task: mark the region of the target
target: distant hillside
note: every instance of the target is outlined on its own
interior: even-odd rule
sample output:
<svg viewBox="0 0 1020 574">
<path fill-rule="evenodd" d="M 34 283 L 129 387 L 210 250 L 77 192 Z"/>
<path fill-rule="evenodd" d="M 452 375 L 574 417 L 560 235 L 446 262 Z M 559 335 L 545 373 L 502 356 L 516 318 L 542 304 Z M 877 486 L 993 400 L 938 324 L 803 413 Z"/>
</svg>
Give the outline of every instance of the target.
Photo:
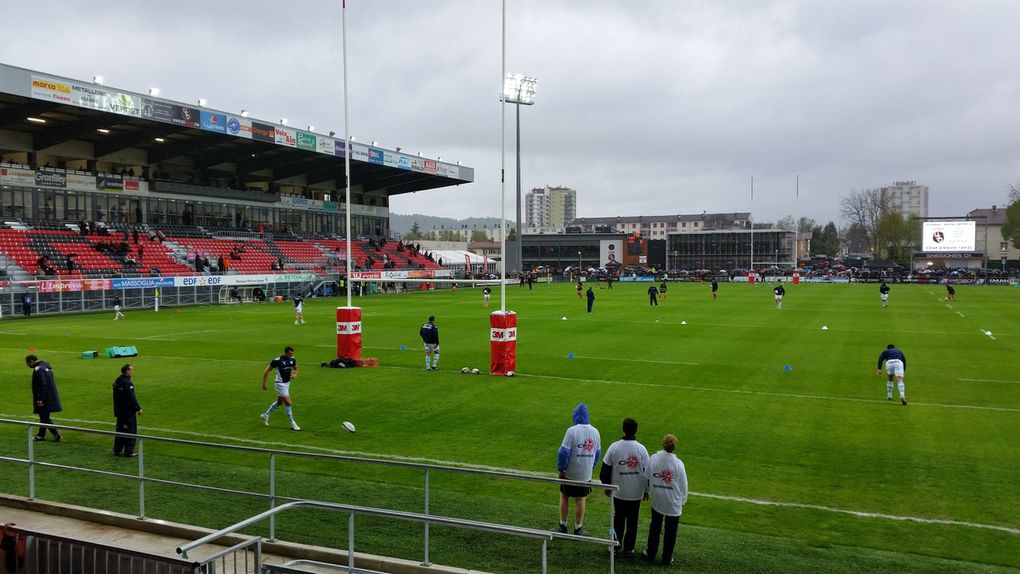
<svg viewBox="0 0 1020 574">
<path fill-rule="evenodd" d="M 442 229 L 461 228 L 462 226 L 484 228 L 498 227 L 502 221 L 498 218 L 493 217 L 475 218 L 468 218 L 460 220 L 450 218 L 417 214 L 406 215 L 390 212 L 390 224 L 393 231 L 401 236 L 411 230 L 416 221 L 420 230 L 425 231 L 433 228 Z M 508 221 L 508 227 L 514 227 L 514 221 Z"/>
</svg>

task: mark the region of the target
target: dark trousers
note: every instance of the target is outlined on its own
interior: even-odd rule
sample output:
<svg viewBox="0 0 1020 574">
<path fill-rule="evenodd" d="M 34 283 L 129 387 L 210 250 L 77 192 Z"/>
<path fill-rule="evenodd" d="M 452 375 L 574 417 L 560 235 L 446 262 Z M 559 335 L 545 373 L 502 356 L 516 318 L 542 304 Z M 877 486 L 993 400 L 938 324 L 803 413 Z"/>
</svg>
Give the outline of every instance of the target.
<svg viewBox="0 0 1020 574">
<path fill-rule="evenodd" d="M 116 436 L 114 443 L 114 453 L 127 455 L 133 453 L 135 447 L 136 439 L 126 437 Z M 117 417 L 116 431 L 120 433 L 126 433 L 137 434 L 137 419 L 135 415 L 128 417 Z"/>
<path fill-rule="evenodd" d="M 53 424 L 50 411 L 46 410 L 39 410 L 38 413 L 40 423 L 45 424 Z M 36 436 L 45 437 L 47 429 L 47 427 L 40 427 Z M 54 437 L 58 437 L 61 435 L 55 427 L 48 427 Z"/>
<path fill-rule="evenodd" d="M 657 296 L 655 295 L 650 295 L 650 305 L 654 305 L 657 306 Z"/>
<path fill-rule="evenodd" d="M 25 317 L 30 317 L 32 312 L 32 305 L 27 303 L 23 303 L 23 313 Z"/>
<path fill-rule="evenodd" d="M 625 552 L 633 552 L 635 548 L 637 529 L 641 500 L 623 500 L 613 497 L 614 509 L 614 520 L 613 525 L 616 539 L 622 543 L 621 549 Z"/>
<path fill-rule="evenodd" d="M 647 546 L 647 556 L 653 560 L 658 552 L 660 533 L 662 529 L 663 520 L 665 522 L 665 531 L 663 539 L 662 558 L 662 562 L 669 564 L 672 560 L 676 541 L 676 537 L 680 516 L 665 516 L 653 509 L 651 511 L 651 522 L 649 530 Z"/>
<path fill-rule="evenodd" d="M 591 314 L 594 302 L 594 301 L 595 300 L 591 299 L 587 301 L 587 312 Z"/>
</svg>

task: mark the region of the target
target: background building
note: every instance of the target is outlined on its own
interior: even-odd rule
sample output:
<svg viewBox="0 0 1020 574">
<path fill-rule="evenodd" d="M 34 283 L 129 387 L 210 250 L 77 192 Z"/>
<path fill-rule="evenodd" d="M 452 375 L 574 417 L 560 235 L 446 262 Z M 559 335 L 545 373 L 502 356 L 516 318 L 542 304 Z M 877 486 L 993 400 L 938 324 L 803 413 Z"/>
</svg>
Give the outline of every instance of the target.
<svg viewBox="0 0 1020 574">
<path fill-rule="evenodd" d="M 555 187 L 547 186 L 543 188 L 535 188 L 526 195 L 525 204 L 526 211 L 525 220 L 529 229 L 556 228 L 563 228 L 576 217 L 576 190 L 560 186 Z"/>
<path fill-rule="evenodd" d="M 756 270 L 774 266 L 788 268 L 794 266 L 794 244 L 797 238 L 797 232 L 774 229 L 755 229 L 753 235 L 754 251 L 751 251 L 752 235 L 750 229 L 728 229 L 724 230 L 701 231 L 692 233 L 673 232 L 668 236 L 667 253 L 667 268 L 671 270 L 684 269 L 688 270 L 707 269 L 715 271 L 722 269 L 747 269 L 753 265 Z"/>
<path fill-rule="evenodd" d="M 665 239 L 670 233 L 680 233 L 699 232 L 704 230 L 747 229 L 750 213 L 742 213 L 715 213 L 636 216 L 623 216 L 576 218 L 569 223 L 567 232 L 590 233 L 639 233 L 643 237 L 650 239 Z"/>
<path fill-rule="evenodd" d="M 883 204 L 895 211 L 905 216 L 913 216 L 919 218 L 928 218 L 929 192 L 928 187 L 924 185 L 918 185 L 913 181 L 898 181 L 893 185 L 880 188 L 880 196 Z"/>
</svg>

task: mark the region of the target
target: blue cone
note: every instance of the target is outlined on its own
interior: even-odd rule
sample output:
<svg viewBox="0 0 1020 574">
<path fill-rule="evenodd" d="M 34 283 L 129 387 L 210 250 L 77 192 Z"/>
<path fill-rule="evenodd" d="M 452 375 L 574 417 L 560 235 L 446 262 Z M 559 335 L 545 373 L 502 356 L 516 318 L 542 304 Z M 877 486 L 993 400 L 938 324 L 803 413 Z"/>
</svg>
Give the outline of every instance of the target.
<svg viewBox="0 0 1020 574">
<path fill-rule="evenodd" d="M 783 367 L 784 372 L 785 371 L 792 371 L 792 366 L 788 364 Z"/>
<path fill-rule="evenodd" d="M 401 345 L 400 348 L 401 351 L 403 351 L 407 349 L 406 345 Z"/>
<path fill-rule="evenodd" d="M 572 352 L 570 353 L 568 353 L 567 357 L 570 358 L 574 358 L 575 356 L 576 355 Z"/>
</svg>

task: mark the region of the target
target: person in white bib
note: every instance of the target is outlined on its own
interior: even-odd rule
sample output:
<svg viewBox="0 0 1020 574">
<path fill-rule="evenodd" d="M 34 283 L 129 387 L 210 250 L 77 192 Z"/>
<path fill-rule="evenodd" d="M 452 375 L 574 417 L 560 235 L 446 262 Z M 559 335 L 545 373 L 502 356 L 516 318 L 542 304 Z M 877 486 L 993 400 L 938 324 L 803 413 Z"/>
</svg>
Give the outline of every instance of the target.
<svg viewBox="0 0 1020 574">
<path fill-rule="evenodd" d="M 614 508 L 613 533 L 619 545 L 615 550 L 628 558 L 634 555 L 641 500 L 645 491 L 646 480 L 644 474 L 649 457 L 647 450 L 636 438 L 638 424 L 633 418 L 625 418 L 622 424 L 623 437 L 608 447 L 602 465 L 599 477 L 602 483 L 618 485 L 619 489 L 614 493 L 608 488 L 605 492 L 606 496 L 612 496 Z"/>
<path fill-rule="evenodd" d="M 683 505 L 687 501 L 688 491 L 688 483 L 684 464 L 674 453 L 678 440 L 673 434 L 666 434 L 662 441 L 663 449 L 650 458 L 645 470 L 646 486 L 646 497 L 651 499 L 651 523 L 649 528 L 647 547 L 642 556 L 649 561 L 654 561 L 659 550 L 660 534 L 665 522 L 665 531 L 662 538 L 662 564 L 672 565 L 677 532 Z"/>
</svg>

